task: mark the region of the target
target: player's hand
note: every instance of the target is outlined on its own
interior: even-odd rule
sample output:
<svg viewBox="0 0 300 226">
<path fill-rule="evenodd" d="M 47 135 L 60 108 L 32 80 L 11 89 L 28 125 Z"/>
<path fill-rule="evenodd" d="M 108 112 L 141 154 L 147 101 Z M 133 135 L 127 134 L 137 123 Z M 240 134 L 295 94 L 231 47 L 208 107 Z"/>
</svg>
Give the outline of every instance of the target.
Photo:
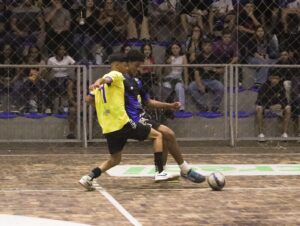
<svg viewBox="0 0 300 226">
<path fill-rule="evenodd" d="M 171 103 L 170 108 L 171 110 L 178 111 L 180 109 L 181 105 L 181 103 L 179 102 L 173 102 L 175 103 Z"/>
</svg>

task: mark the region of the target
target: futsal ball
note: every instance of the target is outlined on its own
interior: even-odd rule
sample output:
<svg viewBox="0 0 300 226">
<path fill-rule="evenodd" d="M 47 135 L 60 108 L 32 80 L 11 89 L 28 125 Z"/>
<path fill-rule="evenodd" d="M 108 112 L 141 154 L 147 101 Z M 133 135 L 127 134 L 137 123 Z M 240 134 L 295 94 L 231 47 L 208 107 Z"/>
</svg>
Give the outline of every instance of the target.
<svg viewBox="0 0 300 226">
<path fill-rule="evenodd" d="M 222 173 L 218 172 L 216 173 L 212 173 L 208 176 L 207 181 L 209 185 L 212 189 L 212 190 L 219 191 L 223 189 L 226 183 L 225 178 L 225 177 Z"/>
</svg>

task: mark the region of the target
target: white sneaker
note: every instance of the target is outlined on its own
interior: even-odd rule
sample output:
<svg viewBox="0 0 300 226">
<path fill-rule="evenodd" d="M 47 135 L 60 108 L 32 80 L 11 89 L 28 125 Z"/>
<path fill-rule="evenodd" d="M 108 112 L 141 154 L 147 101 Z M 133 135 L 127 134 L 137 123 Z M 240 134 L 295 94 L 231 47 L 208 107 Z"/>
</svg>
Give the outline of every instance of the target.
<svg viewBox="0 0 300 226">
<path fill-rule="evenodd" d="M 81 185 L 89 191 L 95 190 L 95 188 L 93 186 L 91 177 L 87 175 L 84 176 L 83 175 L 79 181 L 80 186 Z"/>
<path fill-rule="evenodd" d="M 52 110 L 49 108 L 48 107 L 45 111 L 45 114 L 52 114 Z"/>
<path fill-rule="evenodd" d="M 154 178 L 155 182 L 168 181 L 175 180 L 179 178 L 179 175 L 171 174 L 164 171 L 160 172 L 161 173 L 157 172 L 156 171 Z"/>
<path fill-rule="evenodd" d="M 288 134 L 286 133 L 284 133 L 280 136 L 285 139 L 286 138 L 288 138 Z"/>
<path fill-rule="evenodd" d="M 267 140 L 265 140 L 265 135 L 262 133 L 261 132 L 258 136 L 258 140 L 259 142 L 263 142 Z"/>
</svg>

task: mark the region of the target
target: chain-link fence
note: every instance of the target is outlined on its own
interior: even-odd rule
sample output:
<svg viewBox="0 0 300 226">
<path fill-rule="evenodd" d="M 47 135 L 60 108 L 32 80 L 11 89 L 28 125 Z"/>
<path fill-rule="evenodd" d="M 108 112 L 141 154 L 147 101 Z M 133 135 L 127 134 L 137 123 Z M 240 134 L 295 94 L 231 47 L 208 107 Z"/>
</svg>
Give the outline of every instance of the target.
<svg viewBox="0 0 300 226">
<path fill-rule="evenodd" d="M 21 64 L 26 65 L 64 65 L 68 64 L 87 65 L 96 65 L 89 68 L 90 73 L 94 74 L 93 70 L 100 70 L 96 75 L 103 75 L 105 66 L 109 55 L 114 52 L 126 52 L 132 48 L 138 48 L 145 56 L 145 65 L 166 64 L 177 64 L 185 57 L 185 64 L 227 64 L 234 65 L 281 64 L 290 65 L 299 64 L 300 34 L 300 0 L 294 0 L 113 0 L 5 0 L 0 2 L 0 64 L 9 65 Z M 210 124 L 212 121 L 203 122 L 211 131 L 204 134 L 206 138 L 213 137 L 224 138 L 231 137 L 235 129 L 227 126 L 226 122 L 232 127 L 231 117 L 228 117 L 229 108 L 238 102 L 230 102 L 237 98 L 233 91 L 255 89 L 265 83 L 268 79 L 268 68 L 260 67 L 252 77 L 250 67 L 239 67 L 226 66 L 228 74 L 238 73 L 234 78 L 238 78 L 237 84 L 230 86 L 223 80 L 224 92 L 221 106 L 206 106 L 203 101 L 208 98 L 212 103 L 220 100 L 211 98 L 210 93 L 200 96 L 191 88 L 186 100 L 187 108 L 183 110 L 191 113 L 190 106 L 196 106 L 197 110 L 204 112 L 213 112 L 222 109 L 223 117 L 218 125 L 225 125 L 221 129 Z M 172 67 L 162 66 L 154 69 L 145 68 L 142 72 L 145 83 L 156 74 L 162 87 L 169 82 L 162 81 Z M 240 118 L 253 113 L 251 94 L 244 100 L 249 102 L 236 115 Z M 195 75 L 193 67 L 187 69 L 189 87 L 193 87 L 195 77 L 207 73 L 205 68 Z M 58 90 L 54 92 L 50 92 L 42 98 L 44 102 L 48 102 Z M 89 123 L 88 133 L 90 139 L 94 139 L 96 134 Z M 170 117 L 167 113 L 157 112 L 152 112 L 157 118 Z M 186 137 L 188 130 L 178 130 L 179 137 Z M 1 72 L 1 84 L 6 83 L 6 72 Z M 184 126 L 178 125 L 180 129 L 187 128 L 195 122 L 185 122 Z M 60 82 L 53 82 L 46 85 L 52 87 L 61 86 Z M 93 115 L 91 112 L 85 116 L 88 120 L 92 120 Z M 223 106 L 224 98 L 228 103 L 228 110 Z M 198 129 L 190 137 L 199 137 Z M 51 108 L 42 109 L 43 113 L 53 111 Z M 297 67 L 292 74 L 300 74 Z M 182 74 L 184 80 L 186 73 L 183 69 Z M 235 133 L 237 138 L 244 135 Z M 153 93 L 165 92 L 161 89 Z M 215 86 L 221 90 L 221 86 L 209 84 Z M 237 109 L 230 112 L 234 115 Z M 232 92 L 227 93 L 231 86 Z M 25 107 L 22 111 L 29 111 Z M 81 68 L 86 71 L 86 66 Z"/>
<path fill-rule="evenodd" d="M 15 142 L 13 141 L 32 142 L 60 142 L 72 141 L 79 142 L 83 138 L 82 134 L 83 94 L 83 74 L 86 73 L 86 69 L 80 66 L 63 65 L 56 65 L 54 68 L 53 65 L 0 65 L 0 70 L 2 76 L 0 86 L 0 117 L 1 123 L 0 140 L 4 142 Z"/>
</svg>

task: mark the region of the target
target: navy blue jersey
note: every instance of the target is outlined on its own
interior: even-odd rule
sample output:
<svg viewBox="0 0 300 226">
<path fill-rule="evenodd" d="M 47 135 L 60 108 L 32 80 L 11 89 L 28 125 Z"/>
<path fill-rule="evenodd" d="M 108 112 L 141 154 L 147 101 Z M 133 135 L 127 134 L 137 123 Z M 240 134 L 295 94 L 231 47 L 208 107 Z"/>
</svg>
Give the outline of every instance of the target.
<svg viewBox="0 0 300 226">
<path fill-rule="evenodd" d="M 140 120 L 140 116 L 143 112 L 144 114 L 143 106 L 142 106 L 144 102 L 148 101 L 150 98 L 149 94 L 147 93 L 143 87 L 141 80 L 135 77 L 132 77 L 127 74 L 125 74 L 124 87 L 125 85 L 125 105 L 126 111 L 128 115 L 134 122 L 138 122 Z"/>
</svg>

